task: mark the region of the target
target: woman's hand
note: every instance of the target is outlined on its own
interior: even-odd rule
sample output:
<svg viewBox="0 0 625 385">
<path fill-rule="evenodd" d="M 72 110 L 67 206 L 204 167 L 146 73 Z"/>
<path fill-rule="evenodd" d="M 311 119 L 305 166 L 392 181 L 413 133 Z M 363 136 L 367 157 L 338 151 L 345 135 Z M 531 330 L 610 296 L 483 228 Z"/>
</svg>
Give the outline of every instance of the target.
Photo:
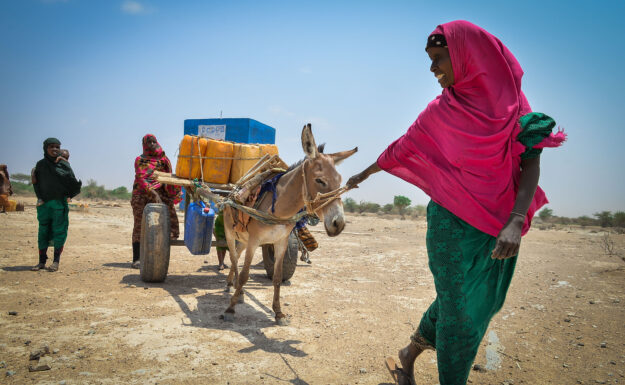
<svg viewBox="0 0 625 385">
<path fill-rule="evenodd" d="M 346 184 L 347 188 L 354 188 L 358 187 L 357 185 L 359 184 L 366 179 L 367 179 L 368 175 L 364 174 L 364 170 L 363 172 L 357 174 L 349 178 L 349 179 Z"/>
<path fill-rule="evenodd" d="M 490 258 L 503 260 L 514 256 L 518 254 L 521 240 L 521 236 L 524 218 L 513 214 L 500 232 L 497 238 L 495 247 Z"/>
<path fill-rule="evenodd" d="M 359 173 L 349 178 L 346 184 L 347 188 L 356 188 L 359 184 L 365 180 L 372 174 L 381 171 L 381 168 L 377 164 L 377 162 L 375 162 L 366 169 Z"/>
<path fill-rule="evenodd" d="M 162 203 L 162 200 L 160 196 L 156 190 L 151 189 L 150 191 L 155 202 L 156 203 Z"/>
</svg>

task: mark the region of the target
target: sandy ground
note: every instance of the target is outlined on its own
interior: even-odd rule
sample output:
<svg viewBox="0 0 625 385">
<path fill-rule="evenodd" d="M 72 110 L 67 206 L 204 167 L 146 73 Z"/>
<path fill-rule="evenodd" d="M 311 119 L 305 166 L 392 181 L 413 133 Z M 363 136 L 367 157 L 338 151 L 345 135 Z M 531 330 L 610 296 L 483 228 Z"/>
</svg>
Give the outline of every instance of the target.
<svg viewBox="0 0 625 385">
<path fill-rule="evenodd" d="M 224 293 L 225 275 L 217 271 L 215 251 L 208 256 L 193 256 L 183 247 L 172 247 L 169 276 L 163 284 L 143 284 L 136 270 L 130 269 L 132 216 L 129 203 L 93 203 L 87 212 L 71 211 L 69 236 L 58 273 L 29 271 L 37 260 L 37 224 L 33 198 L 23 198 L 29 205 L 23 213 L 0 214 L 0 384 L 387 384 L 392 382 L 382 362 L 405 344 L 435 294 L 427 264 L 424 220 L 403 220 L 391 217 L 349 215 L 345 233 L 332 239 L 313 227 L 321 247 L 311 255 L 312 265 L 300 262 L 291 283 L 282 290 L 283 309 L 290 317 L 290 326 L 275 326 L 271 306 L 272 287 L 262 267 L 260 251 L 256 255 L 246 293 L 246 303 L 239 305 L 233 324 L 219 318 L 227 306 L 229 295 Z M 469 381 L 474 384 L 568 384 L 625 383 L 625 262 L 602 251 L 603 233 L 586 230 L 534 230 L 524 240 L 516 273 L 504 309 L 493 319 L 475 362 L 487 370 L 471 372 Z M 417 384 L 438 384 L 435 352 L 425 352 L 416 363 Z M 48 345 L 50 370 L 29 373 L 29 354 L 41 346 Z M 625 235 L 612 235 L 618 253 L 625 253 Z"/>
</svg>

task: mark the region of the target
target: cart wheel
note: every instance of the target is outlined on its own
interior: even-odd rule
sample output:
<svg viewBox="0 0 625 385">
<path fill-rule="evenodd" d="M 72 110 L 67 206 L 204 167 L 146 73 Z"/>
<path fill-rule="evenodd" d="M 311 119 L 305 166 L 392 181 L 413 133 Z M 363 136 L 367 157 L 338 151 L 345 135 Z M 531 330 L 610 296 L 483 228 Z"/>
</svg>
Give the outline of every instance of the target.
<svg viewBox="0 0 625 385">
<path fill-rule="evenodd" d="M 294 232 L 290 232 L 288 243 L 283 262 L 282 282 L 289 280 L 293 275 L 297 266 L 298 248 L 298 243 L 297 238 Z M 274 246 L 270 244 L 268 245 L 263 245 L 262 248 L 263 264 L 269 279 L 273 279 L 275 258 L 274 257 Z"/>
<path fill-rule="evenodd" d="M 142 218 L 140 254 L 140 276 L 142 281 L 147 282 L 161 282 L 165 280 L 168 268 L 170 255 L 170 224 L 169 211 L 167 205 L 158 203 L 150 203 L 145 206 Z"/>
</svg>

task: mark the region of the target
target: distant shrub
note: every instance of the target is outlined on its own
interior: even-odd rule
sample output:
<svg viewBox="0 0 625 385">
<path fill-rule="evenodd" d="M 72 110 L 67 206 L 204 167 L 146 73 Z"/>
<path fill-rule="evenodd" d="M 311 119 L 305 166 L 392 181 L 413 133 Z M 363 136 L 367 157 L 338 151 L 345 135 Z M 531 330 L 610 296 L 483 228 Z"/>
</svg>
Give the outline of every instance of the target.
<svg viewBox="0 0 625 385">
<path fill-rule="evenodd" d="M 388 214 L 392 213 L 393 209 L 394 209 L 394 205 L 389 203 L 390 204 L 386 204 L 382 207 L 382 211 L 386 214 Z"/>
<path fill-rule="evenodd" d="M 541 220 L 546 221 L 553 217 L 553 210 L 549 208 L 543 208 L 538 214 L 538 216 Z"/>
<path fill-rule="evenodd" d="M 34 188 L 29 182 L 28 184 L 20 182 L 13 181 L 11 182 L 13 193 L 19 195 L 24 195 L 28 196 L 35 195 Z"/>
<path fill-rule="evenodd" d="M 407 207 L 411 204 L 411 200 L 405 196 L 399 195 L 394 197 L 393 205 L 397 207 L 402 219 L 406 218 L 405 217 L 405 211 Z"/>
<path fill-rule="evenodd" d="M 88 184 L 82 186 L 81 192 L 78 197 L 83 198 L 93 199 L 112 200 L 128 200 L 131 198 L 131 194 L 126 187 L 122 186 L 112 190 L 108 190 L 102 185 L 98 185 L 96 181 L 91 179 L 86 183 Z"/>
<path fill-rule="evenodd" d="M 354 199 L 350 198 L 345 198 L 343 201 L 344 210 L 348 212 L 352 213 L 357 211 L 357 204 Z"/>
</svg>

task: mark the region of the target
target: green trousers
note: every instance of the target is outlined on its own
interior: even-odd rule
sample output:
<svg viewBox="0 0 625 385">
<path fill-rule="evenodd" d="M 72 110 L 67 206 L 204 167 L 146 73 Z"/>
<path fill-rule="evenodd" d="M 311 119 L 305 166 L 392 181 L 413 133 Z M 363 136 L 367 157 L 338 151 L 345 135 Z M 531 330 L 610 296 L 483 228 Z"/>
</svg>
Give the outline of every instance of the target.
<svg viewBox="0 0 625 385">
<path fill-rule="evenodd" d="M 52 240 L 55 249 L 59 249 L 63 247 L 67 238 L 69 222 L 68 218 L 69 208 L 66 201 L 58 200 L 51 200 L 37 207 L 37 218 L 39 223 L 38 236 L 38 246 L 39 250 L 47 249 Z"/>
<path fill-rule="evenodd" d="M 473 227 L 436 203 L 431 200 L 427 210 L 428 228 L 426 238 L 430 269 L 433 273 L 437 296 L 435 300 L 424 314 L 419 326 L 412 339 L 418 340 L 419 336 L 436 349 L 440 385 L 464 385 L 467 380 L 481 341 L 493 316 L 501 309 L 514 272 L 517 256 L 504 260 L 494 260 L 490 256 L 497 239 Z"/>
</svg>

